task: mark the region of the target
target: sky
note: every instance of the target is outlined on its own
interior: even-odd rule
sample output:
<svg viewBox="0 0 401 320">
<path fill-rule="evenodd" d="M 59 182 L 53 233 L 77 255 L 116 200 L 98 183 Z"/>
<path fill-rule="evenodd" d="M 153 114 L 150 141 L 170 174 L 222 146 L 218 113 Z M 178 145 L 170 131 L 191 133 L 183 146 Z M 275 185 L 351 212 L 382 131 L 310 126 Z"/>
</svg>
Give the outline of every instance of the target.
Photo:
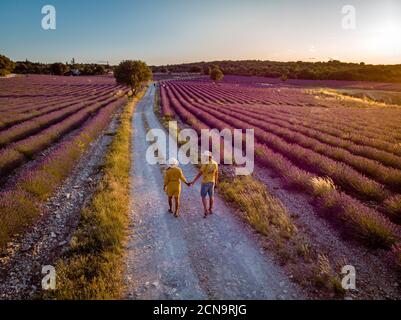
<svg viewBox="0 0 401 320">
<path fill-rule="evenodd" d="M 185 0 L 48 0 L 44 1 L 30 0 L 0 0 L 0 53 L 14 60 L 26 60 L 45 62 L 66 62 L 74 58 L 78 62 L 100 63 L 104 61 L 115 64 L 125 59 L 141 59 L 151 65 L 220 60 L 241 60 L 250 59 L 284 61 L 326 61 L 330 59 L 378 64 L 401 64 L 401 0 Z M 45 15 L 41 13 L 43 5 L 52 5 L 56 10 L 56 30 L 46 30 L 42 29 L 42 20 Z M 342 11 L 345 5 L 351 5 L 354 11 Z"/>
</svg>

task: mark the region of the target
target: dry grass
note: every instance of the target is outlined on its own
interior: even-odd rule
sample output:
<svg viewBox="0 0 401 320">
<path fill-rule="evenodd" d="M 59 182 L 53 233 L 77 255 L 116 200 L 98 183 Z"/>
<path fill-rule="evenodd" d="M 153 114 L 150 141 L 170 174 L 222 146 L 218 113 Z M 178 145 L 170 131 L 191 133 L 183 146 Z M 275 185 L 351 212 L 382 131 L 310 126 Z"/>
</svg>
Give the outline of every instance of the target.
<svg viewBox="0 0 401 320">
<path fill-rule="evenodd" d="M 347 94 L 346 92 L 342 92 L 334 89 L 305 89 L 304 92 L 315 96 L 315 98 L 319 99 L 323 98 L 327 100 L 331 98 L 331 99 L 339 101 L 348 102 L 347 106 L 360 108 L 361 107 L 397 107 L 397 105 L 391 104 L 386 103 L 374 100 L 368 97 L 361 98 L 361 97 L 354 96 L 351 94 Z"/>
<path fill-rule="evenodd" d="M 322 194 L 318 199 L 319 207 L 333 216 L 337 216 L 340 221 L 346 222 L 346 226 L 352 231 L 353 236 L 358 237 L 366 243 L 373 246 L 385 247 L 389 248 L 400 239 L 399 229 L 384 216 L 377 212 L 365 206 L 343 193 L 337 192 L 335 190 Z"/>
<path fill-rule="evenodd" d="M 334 271 L 327 256 L 318 254 L 318 257 L 315 274 L 315 283 L 318 287 L 322 287 L 329 290 L 334 292 L 338 295 L 342 295 L 346 292 L 342 287 L 340 278 Z"/>
<path fill-rule="evenodd" d="M 35 200 L 27 193 L 19 190 L 10 192 L 2 193 L 0 201 L 1 206 L 0 215 L 0 249 L 4 248 L 6 244 L 12 236 L 19 233 L 39 215 L 40 209 Z"/>
<path fill-rule="evenodd" d="M 279 199 L 269 194 L 264 184 L 249 176 L 236 176 L 229 180 L 223 180 L 219 185 L 219 193 L 228 201 L 235 204 L 240 210 L 246 214 L 246 218 L 251 225 L 260 233 L 267 235 L 277 234 L 284 238 L 288 238 L 296 232 L 296 227 L 292 222 L 288 212 Z"/>
<path fill-rule="evenodd" d="M 126 231 L 129 221 L 130 185 L 130 177 L 129 172 L 131 164 L 130 148 L 131 144 L 131 120 L 135 104 L 146 91 L 142 91 L 133 101 L 128 104 L 120 118 L 120 125 L 108 150 L 103 170 L 103 175 L 90 204 L 83 210 L 80 223 L 72 239 L 69 249 L 63 258 L 57 263 L 58 289 L 49 297 L 59 299 L 115 299 L 120 298 L 124 290 L 123 277 L 123 267 L 124 245 L 126 237 Z"/>
<path fill-rule="evenodd" d="M 324 178 L 322 177 L 313 177 L 311 178 L 310 179 L 310 184 L 314 195 L 316 196 L 320 196 L 326 193 L 336 189 L 336 187 L 333 182 L 329 177 Z"/>
<path fill-rule="evenodd" d="M 387 199 L 384 204 L 385 205 L 386 213 L 392 218 L 397 221 L 401 221 L 401 195 L 396 195 L 392 197 Z"/>
</svg>

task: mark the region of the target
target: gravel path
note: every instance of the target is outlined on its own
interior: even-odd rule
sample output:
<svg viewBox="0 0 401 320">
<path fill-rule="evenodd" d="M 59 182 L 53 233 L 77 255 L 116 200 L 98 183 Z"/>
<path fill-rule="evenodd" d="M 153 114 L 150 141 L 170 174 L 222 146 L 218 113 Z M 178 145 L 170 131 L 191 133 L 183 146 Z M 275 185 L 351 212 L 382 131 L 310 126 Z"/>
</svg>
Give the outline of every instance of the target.
<svg viewBox="0 0 401 320">
<path fill-rule="evenodd" d="M 288 279 L 282 271 L 258 244 L 255 233 L 217 196 L 215 214 L 204 219 L 198 184 L 191 188 L 183 186 L 181 210 L 181 216 L 178 220 L 168 213 L 167 199 L 163 191 L 163 177 L 160 165 L 151 165 L 146 162 L 145 155 L 148 145 L 146 141 L 146 127 L 155 128 L 162 128 L 153 111 L 154 88 L 151 87 L 143 99 L 138 103 L 133 120 L 132 174 L 132 221 L 127 249 L 126 283 L 128 288 L 127 297 L 131 299 L 299 299 L 304 296 Z M 190 180 L 196 175 L 197 169 L 191 165 L 182 166 L 185 175 Z"/>
</svg>

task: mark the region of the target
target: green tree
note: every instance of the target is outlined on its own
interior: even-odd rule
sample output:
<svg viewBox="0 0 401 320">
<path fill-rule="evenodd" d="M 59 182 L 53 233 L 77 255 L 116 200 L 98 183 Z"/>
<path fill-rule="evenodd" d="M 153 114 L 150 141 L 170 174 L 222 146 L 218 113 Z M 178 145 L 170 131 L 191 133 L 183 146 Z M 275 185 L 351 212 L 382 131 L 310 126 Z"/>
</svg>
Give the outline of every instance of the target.
<svg viewBox="0 0 401 320">
<path fill-rule="evenodd" d="M 9 74 L 13 71 L 15 67 L 15 63 L 12 61 L 7 57 L 3 55 L 0 55 L 0 76 L 5 76 Z"/>
<path fill-rule="evenodd" d="M 221 68 L 215 67 L 211 70 L 210 74 L 210 78 L 214 81 L 220 81 L 224 78 L 224 74 L 223 73 L 220 69 Z"/>
<path fill-rule="evenodd" d="M 50 66 L 50 70 L 52 74 L 57 75 L 64 75 L 69 70 L 68 66 L 62 63 L 54 63 Z"/>
<path fill-rule="evenodd" d="M 136 94 L 137 90 L 141 87 L 143 83 L 152 79 L 152 72 L 150 68 L 144 62 L 137 60 L 133 61 L 131 60 L 127 60 L 122 62 L 115 68 L 114 73 L 117 83 L 126 85 L 130 87 L 133 94 Z"/>
</svg>

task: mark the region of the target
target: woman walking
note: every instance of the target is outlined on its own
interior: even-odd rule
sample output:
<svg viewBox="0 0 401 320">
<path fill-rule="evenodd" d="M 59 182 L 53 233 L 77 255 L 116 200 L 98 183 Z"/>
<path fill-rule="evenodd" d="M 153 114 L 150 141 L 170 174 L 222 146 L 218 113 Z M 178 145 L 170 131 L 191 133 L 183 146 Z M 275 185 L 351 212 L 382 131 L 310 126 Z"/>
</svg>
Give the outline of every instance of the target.
<svg viewBox="0 0 401 320">
<path fill-rule="evenodd" d="M 180 199 L 181 187 L 181 181 L 185 183 L 188 187 L 189 185 L 182 171 L 179 167 L 179 163 L 177 159 L 171 158 L 168 162 L 169 167 L 167 169 L 165 173 L 164 180 L 164 191 L 167 193 L 169 206 L 169 212 L 173 214 L 172 204 L 174 197 L 175 203 L 175 208 L 174 212 L 175 218 L 179 216 Z"/>
</svg>

